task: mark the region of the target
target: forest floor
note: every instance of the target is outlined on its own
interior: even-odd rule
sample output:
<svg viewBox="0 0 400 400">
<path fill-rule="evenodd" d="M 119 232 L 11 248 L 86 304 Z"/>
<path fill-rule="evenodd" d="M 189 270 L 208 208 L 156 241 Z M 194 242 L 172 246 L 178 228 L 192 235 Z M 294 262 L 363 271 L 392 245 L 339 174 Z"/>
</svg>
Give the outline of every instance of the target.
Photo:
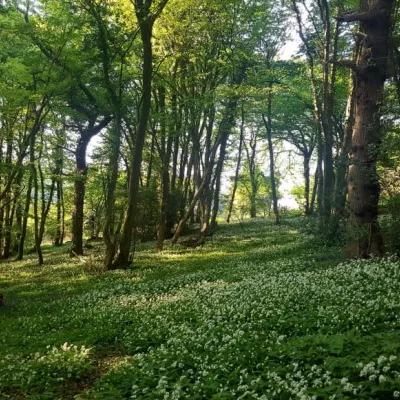
<svg viewBox="0 0 400 400">
<path fill-rule="evenodd" d="M 388 399 L 400 397 L 400 261 L 394 258 L 343 262 L 338 249 L 322 246 L 316 236 L 299 232 L 302 223 L 300 218 L 292 218 L 277 227 L 270 221 L 259 220 L 240 224 L 224 225 L 204 247 L 193 250 L 168 246 L 162 254 L 154 252 L 154 243 L 140 244 L 136 250 L 135 269 L 102 273 L 96 266 L 102 255 L 101 243 L 85 258 L 69 259 L 67 246 L 59 249 L 44 248 L 45 265 L 39 268 L 33 255 L 20 262 L 0 263 L 0 290 L 5 296 L 5 305 L 0 311 L 0 399 L 210 399 Z"/>
</svg>

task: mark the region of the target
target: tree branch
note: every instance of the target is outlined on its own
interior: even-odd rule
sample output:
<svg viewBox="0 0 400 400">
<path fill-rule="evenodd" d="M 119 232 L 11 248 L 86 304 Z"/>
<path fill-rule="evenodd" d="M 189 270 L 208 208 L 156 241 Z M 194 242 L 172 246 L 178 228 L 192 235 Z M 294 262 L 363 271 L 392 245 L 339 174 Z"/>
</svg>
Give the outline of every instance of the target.
<svg viewBox="0 0 400 400">
<path fill-rule="evenodd" d="M 369 12 L 354 12 L 350 13 L 346 13 L 338 16 L 337 20 L 341 22 L 368 22 L 374 19 L 374 17 L 373 13 Z"/>
<path fill-rule="evenodd" d="M 354 71 L 357 75 L 362 76 L 364 76 L 366 71 L 366 68 L 361 67 L 357 65 L 356 64 L 354 61 L 348 60 L 338 60 L 335 62 L 331 61 L 338 66 L 346 67 Z"/>
</svg>

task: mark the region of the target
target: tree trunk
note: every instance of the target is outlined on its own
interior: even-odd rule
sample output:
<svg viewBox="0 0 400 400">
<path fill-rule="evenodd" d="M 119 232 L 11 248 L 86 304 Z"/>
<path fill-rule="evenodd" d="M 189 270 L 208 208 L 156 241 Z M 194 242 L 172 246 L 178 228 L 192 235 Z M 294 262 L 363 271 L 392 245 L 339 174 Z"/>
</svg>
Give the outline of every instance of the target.
<svg viewBox="0 0 400 400">
<path fill-rule="evenodd" d="M 42 213 L 40 222 L 39 235 L 39 243 L 42 243 L 43 238 L 45 230 L 45 224 L 49 213 L 53 198 L 55 188 L 56 184 L 56 181 L 53 177 L 52 181 L 49 194 L 49 197 L 44 209 L 42 209 Z"/>
<path fill-rule="evenodd" d="M 243 144 L 244 136 L 244 122 L 245 124 L 244 115 L 244 105 L 242 101 L 241 114 L 241 119 L 240 134 L 239 143 L 238 156 L 235 173 L 233 185 L 232 195 L 230 201 L 227 218 L 227 223 L 230 223 L 231 216 L 235 198 L 236 193 L 238 184 L 238 179 L 240 170 L 242 153 Z"/>
<path fill-rule="evenodd" d="M 81 132 L 75 152 L 75 160 L 76 164 L 74 188 L 74 195 L 72 221 L 72 248 L 70 254 L 71 258 L 83 254 L 83 234 L 84 212 L 85 187 L 86 183 L 87 173 L 86 155 L 87 147 L 92 137 L 93 137 L 109 124 L 112 119 L 111 117 L 104 117 L 102 121 L 95 125 L 96 119 L 89 121 L 89 126 Z"/>
<path fill-rule="evenodd" d="M 310 160 L 311 156 L 308 152 L 304 152 L 306 153 L 303 153 L 303 172 L 305 185 L 304 194 L 305 199 L 304 210 L 304 215 L 308 216 L 309 215 L 311 214 L 310 199 Z"/>
<path fill-rule="evenodd" d="M 159 100 L 160 112 L 163 114 L 161 118 L 161 152 L 160 156 L 162 161 L 161 182 L 161 203 L 157 237 L 157 250 L 162 252 L 166 233 L 168 209 L 170 194 L 170 185 L 169 166 L 172 149 L 173 139 L 173 134 L 170 123 L 169 126 L 168 138 L 166 138 L 166 120 L 165 91 L 164 87 L 159 89 Z M 173 104 L 171 108 L 175 108 Z"/>
<path fill-rule="evenodd" d="M 317 165 L 316 171 L 314 175 L 314 181 L 313 188 L 311 196 L 310 207 L 310 213 L 312 214 L 314 213 L 316 197 L 317 197 L 317 192 L 319 177 L 319 168 Z"/>
<path fill-rule="evenodd" d="M 268 94 L 268 101 L 267 118 L 265 118 L 265 115 L 262 116 L 265 124 L 267 135 L 269 156 L 270 162 L 270 172 L 271 188 L 273 204 L 273 210 L 275 218 L 275 224 L 280 224 L 280 219 L 278 205 L 278 199 L 277 192 L 275 175 L 275 171 L 274 152 L 272 138 L 272 84 L 270 84 L 270 90 Z"/>
<path fill-rule="evenodd" d="M 57 197 L 57 224 L 56 233 L 54 241 L 54 245 L 57 246 L 61 246 L 63 242 L 64 232 L 64 220 L 63 216 L 64 214 L 62 186 L 62 180 L 58 176 L 57 181 L 57 187 L 56 191 Z"/>
<path fill-rule="evenodd" d="M 62 175 L 63 163 L 63 152 L 60 148 L 56 156 L 55 162 L 56 168 L 55 166 L 56 184 L 56 197 L 57 217 L 57 221 L 56 234 L 53 242 L 55 246 L 61 246 L 63 242 L 64 232 L 64 216 L 65 212 L 64 208 L 63 199 Z"/>
<path fill-rule="evenodd" d="M 216 220 L 218 215 L 219 207 L 219 203 L 221 184 L 221 178 L 226 156 L 226 152 L 228 137 L 228 135 L 226 135 L 221 143 L 219 159 L 216 166 L 215 175 L 216 175 L 215 184 L 212 215 L 209 230 L 212 234 L 216 227 Z"/>
<path fill-rule="evenodd" d="M 39 209 L 38 205 L 39 201 L 38 197 L 39 193 L 39 186 L 36 165 L 33 163 L 31 163 L 32 176 L 34 191 L 34 233 L 35 247 L 38 257 L 39 265 L 43 265 L 43 257 L 41 249 L 40 239 L 39 234 L 40 236 L 39 228 L 40 230 L 39 223 Z"/>
<path fill-rule="evenodd" d="M 343 218 L 345 213 L 347 187 L 346 182 L 346 178 L 349 166 L 349 153 L 351 149 L 352 135 L 353 131 L 354 119 L 355 91 L 355 83 L 354 81 L 355 77 L 353 72 L 351 71 L 349 95 L 346 110 L 346 118 L 343 141 L 338 159 L 335 185 L 334 192 L 334 208 L 332 232 L 334 235 L 339 226 L 340 218 Z"/>
<path fill-rule="evenodd" d="M 103 233 L 103 237 L 106 248 L 105 265 L 107 269 L 111 269 L 117 246 L 115 234 L 115 192 L 117 184 L 119 164 L 118 164 L 120 148 L 122 125 L 122 116 L 118 105 L 116 105 L 115 114 L 115 121 L 111 135 L 111 139 L 110 160 L 111 158 L 109 179 L 105 204 L 105 208 L 106 212 Z"/>
<path fill-rule="evenodd" d="M 150 188 L 150 184 L 153 170 L 153 163 L 155 148 L 155 137 L 153 134 L 152 138 L 151 143 L 150 157 L 148 165 L 146 183 L 146 188 Z"/>
<path fill-rule="evenodd" d="M 79 140 L 75 153 L 76 169 L 75 173 L 74 192 L 73 210 L 72 219 L 72 247 L 70 255 L 72 257 L 79 255 L 83 255 L 83 234 L 84 212 L 85 186 L 87 173 L 86 156 L 86 152 L 89 141 L 81 137 Z"/>
<path fill-rule="evenodd" d="M 132 170 L 130 175 L 128 207 L 123 225 L 121 241 L 116 259 L 113 265 L 114 268 L 127 267 L 132 263 L 132 259 L 130 255 L 133 231 L 136 217 L 139 192 L 139 184 L 141 169 L 143 150 L 147 128 L 151 107 L 151 96 L 152 72 L 153 68 L 152 59 L 152 42 L 151 44 L 153 22 L 150 17 L 150 9 L 146 10 L 137 10 L 143 49 L 143 66 L 142 81 L 143 93 L 139 119 L 139 123 L 131 168 Z M 143 11 L 146 15 L 140 15 Z"/>
<path fill-rule="evenodd" d="M 317 210 L 320 221 L 323 227 L 323 192 L 324 182 L 323 159 L 323 152 L 322 133 L 320 130 L 317 137 L 318 146 L 317 147 L 317 165 L 318 175 L 317 173 L 318 180 L 316 188 L 317 190 L 316 196 L 317 206 Z"/>
<path fill-rule="evenodd" d="M 349 169 L 348 186 L 348 197 L 350 214 L 349 227 L 355 231 L 356 243 L 350 240 L 347 247 L 347 251 L 349 255 L 365 258 L 372 254 L 377 255 L 383 254 L 384 250 L 383 242 L 377 219 L 380 188 L 376 165 L 381 137 L 381 127 L 380 123 L 381 111 L 380 107 L 383 101 L 384 83 L 387 77 L 387 64 L 389 41 L 389 34 L 391 30 L 391 14 L 395 0 L 360 0 L 360 12 L 342 15 L 342 20 L 346 22 L 360 21 L 360 31 L 364 36 L 354 68 L 356 73 L 354 123 L 351 152 L 351 164 Z"/>
<path fill-rule="evenodd" d="M 202 181 L 189 205 L 188 209 L 179 223 L 172 240 L 172 244 L 176 244 L 181 234 L 186 223 L 193 213 L 195 207 L 202 193 L 203 189 L 207 182 L 210 178 L 213 168 L 217 149 L 221 141 L 222 137 L 221 131 L 219 133 L 217 139 L 214 145 L 211 153 L 210 160 L 208 167 L 204 172 Z"/>
</svg>

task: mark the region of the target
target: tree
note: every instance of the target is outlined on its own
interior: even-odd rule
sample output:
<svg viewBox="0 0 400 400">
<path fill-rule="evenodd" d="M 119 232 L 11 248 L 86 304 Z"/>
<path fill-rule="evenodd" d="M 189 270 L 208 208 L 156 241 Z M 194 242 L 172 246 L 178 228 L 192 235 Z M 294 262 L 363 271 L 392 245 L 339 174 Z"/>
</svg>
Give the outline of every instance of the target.
<svg viewBox="0 0 400 400">
<path fill-rule="evenodd" d="M 383 240 L 379 230 L 377 207 L 380 193 L 379 178 L 377 174 L 376 165 L 381 137 L 381 106 L 383 99 L 384 84 L 388 74 L 388 66 L 389 42 L 392 23 L 393 0 L 376 0 L 370 1 L 360 0 L 358 11 L 340 15 L 339 20 L 343 22 L 359 22 L 360 26 L 358 35 L 359 49 L 356 60 L 347 62 L 343 61 L 339 64 L 349 66 L 355 73 L 355 93 L 354 124 L 351 151 L 351 162 L 348 179 L 348 200 L 350 213 L 349 226 L 356 231 L 357 244 L 349 242 L 348 250 L 351 254 L 364 258 L 371 254 L 380 255 L 384 252 Z"/>
</svg>

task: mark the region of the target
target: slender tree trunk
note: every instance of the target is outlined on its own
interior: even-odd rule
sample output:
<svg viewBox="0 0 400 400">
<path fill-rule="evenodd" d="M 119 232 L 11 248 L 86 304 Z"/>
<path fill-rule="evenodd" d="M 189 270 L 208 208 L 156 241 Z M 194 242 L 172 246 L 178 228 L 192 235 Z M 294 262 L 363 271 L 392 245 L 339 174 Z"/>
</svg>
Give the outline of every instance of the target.
<svg viewBox="0 0 400 400">
<path fill-rule="evenodd" d="M 16 215 L 16 219 L 17 221 L 16 225 L 19 231 L 18 232 L 16 238 L 19 239 L 20 228 L 21 224 L 22 214 L 20 199 L 20 195 L 21 185 L 23 177 L 23 170 L 21 170 L 15 179 L 14 199 L 13 199 L 11 208 L 10 213 L 6 219 L 6 232 L 4 245 L 3 256 L 4 259 L 8 259 L 11 255 L 11 251 L 17 251 L 18 247 L 12 246 L 13 237 L 12 232 L 14 224 L 14 215 Z"/>
<path fill-rule="evenodd" d="M 311 155 L 307 152 L 306 151 L 303 155 L 303 172 L 305 185 L 304 194 L 305 200 L 304 211 L 304 215 L 308 216 L 309 215 L 311 214 L 310 201 L 310 161 Z"/>
<path fill-rule="evenodd" d="M 310 212 L 311 214 L 314 213 L 315 206 L 315 202 L 317 197 L 317 191 L 319 179 L 319 168 L 317 165 L 316 171 L 314 175 L 314 181 L 311 198 L 310 205 Z"/>
<path fill-rule="evenodd" d="M 54 241 L 54 245 L 56 246 L 60 246 L 62 245 L 64 232 L 63 231 L 63 209 L 62 202 L 63 204 L 62 191 L 62 182 L 60 178 L 58 176 L 57 181 L 56 193 L 57 197 L 57 224 L 56 233 Z"/>
<path fill-rule="evenodd" d="M 82 138 L 79 139 L 75 153 L 76 169 L 75 173 L 74 192 L 73 210 L 72 219 L 72 246 L 70 256 L 73 257 L 79 255 L 83 255 L 83 235 L 84 213 L 85 186 L 87 173 L 86 156 L 87 145 L 89 141 Z"/>
<path fill-rule="evenodd" d="M 249 145 L 251 149 L 251 154 L 247 147 L 245 147 L 246 149 L 249 168 L 249 173 L 251 184 L 251 189 L 249 193 L 250 201 L 250 218 L 256 218 L 257 214 L 256 199 L 258 190 L 258 186 L 256 172 L 256 166 L 255 164 L 257 137 L 255 137 L 253 142 L 252 140 Z"/>
<path fill-rule="evenodd" d="M 42 210 L 42 214 L 40 222 L 39 235 L 39 243 L 42 243 L 43 238 L 45 230 L 45 226 L 50 209 L 52 202 L 55 188 L 56 184 L 56 181 L 53 177 L 52 182 L 50 189 L 49 196 L 47 203 L 45 206 L 44 210 Z"/>
<path fill-rule="evenodd" d="M 241 121 L 240 132 L 239 145 L 237 162 L 236 166 L 234 179 L 232 193 L 229 206 L 227 218 L 227 223 L 230 223 L 234 202 L 238 184 L 238 179 L 240 170 L 242 153 L 243 144 L 244 136 L 244 125 L 245 121 L 244 114 L 244 105 L 242 101 L 241 114 Z"/>
<path fill-rule="evenodd" d="M 228 138 L 227 134 L 221 142 L 220 153 L 219 158 L 216 166 L 215 175 L 216 175 L 215 184 L 212 215 L 211 220 L 209 231 L 212 232 L 215 230 L 217 222 L 216 220 L 218 215 L 219 207 L 219 202 L 221 186 L 221 178 L 226 156 L 226 151 Z"/>
<path fill-rule="evenodd" d="M 317 194 L 316 198 L 317 202 L 317 208 L 318 214 L 320 221 L 320 225 L 321 223 L 323 228 L 323 190 L 324 184 L 323 186 L 324 181 L 323 162 L 323 152 L 322 133 L 320 130 L 317 139 L 318 144 L 317 149 L 317 167 L 318 171 Z"/>
<path fill-rule="evenodd" d="M 141 169 L 143 150 L 151 106 L 151 96 L 152 72 L 153 68 L 152 61 L 152 42 L 151 44 L 153 22 L 150 18 L 150 9 L 148 9 L 146 15 L 138 15 L 140 29 L 143 49 L 143 73 L 142 77 L 143 85 L 142 105 L 140 110 L 139 123 L 132 162 L 131 165 L 132 170 L 130 175 L 129 192 L 128 207 L 123 226 L 121 240 L 118 253 L 113 268 L 128 267 L 132 261 L 130 254 L 133 232 L 135 225 L 139 192 L 139 182 Z M 137 14 L 142 12 L 144 10 L 137 10 Z"/>
<path fill-rule="evenodd" d="M 2 254 L 3 250 L 3 245 L 4 227 L 5 211 L 4 207 L 1 207 L 0 210 L 0 255 Z"/>
<path fill-rule="evenodd" d="M 9 258 L 11 253 L 12 237 L 12 229 L 16 205 L 16 201 L 12 202 L 14 203 L 9 203 L 6 208 L 5 229 L 4 246 L 2 256 L 3 259 L 7 259 Z"/>
<path fill-rule="evenodd" d="M 186 223 L 193 213 L 195 207 L 202 193 L 203 189 L 207 182 L 210 178 L 212 171 L 216 154 L 217 149 L 220 144 L 222 136 L 220 132 L 211 152 L 210 161 L 208 167 L 204 172 L 202 181 L 189 205 L 188 209 L 179 223 L 172 240 L 172 244 L 176 244 L 181 234 Z"/>
<path fill-rule="evenodd" d="M 35 149 L 36 137 L 39 130 L 39 126 L 37 126 L 37 129 L 32 130 L 30 137 L 30 156 L 29 160 L 30 164 L 30 174 L 27 188 L 25 204 L 23 217 L 18 251 L 18 255 L 17 260 L 23 260 L 24 246 L 26 237 L 27 229 L 27 224 L 29 216 L 30 207 L 31 203 L 32 189 L 35 183 L 34 181 L 35 157 Z M 36 245 L 36 239 L 35 242 Z"/>
<path fill-rule="evenodd" d="M 162 134 L 161 142 L 162 142 L 161 146 L 162 154 L 160 154 L 162 162 L 162 169 L 161 174 L 162 178 L 161 187 L 162 191 L 160 213 L 157 236 L 157 250 L 162 252 L 166 233 L 168 209 L 170 194 L 170 185 L 169 166 L 172 149 L 173 138 L 172 133 L 172 129 L 169 130 L 168 138 L 166 138 L 166 117 L 165 94 L 165 89 L 161 88 L 159 91 L 159 98 L 160 111 L 163 115 L 161 123 L 161 136 Z M 171 125 L 168 126 L 171 128 Z"/>
<path fill-rule="evenodd" d="M 323 181 L 322 206 L 321 211 L 326 224 L 329 220 L 331 211 L 331 202 L 334 177 L 333 162 L 333 140 L 332 123 L 333 101 L 333 93 L 335 76 L 335 67 L 332 68 L 332 76 L 331 73 L 331 33 L 330 10 L 327 0 L 321 0 L 321 12 L 323 16 L 324 32 L 324 46 L 323 69 L 322 102 L 321 119 L 323 135 L 324 135 L 323 147 L 324 177 Z M 336 35 L 339 34 L 337 30 Z"/>
<path fill-rule="evenodd" d="M 31 163 L 32 175 L 34 194 L 34 233 L 35 247 L 38 257 L 39 266 L 43 264 L 43 257 L 41 249 L 40 239 L 39 234 L 40 234 L 39 229 L 40 229 L 39 225 L 39 207 L 38 205 L 39 201 L 38 197 L 39 193 L 39 189 L 38 176 L 36 166 L 34 163 Z"/>
<path fill-rule="evenodd" d="M 340 219 L 344 217 L 345 211 L 347 190 L 346 179 L 349 166 L 349 153 L 351 149 L 352 136 L 354 123 L 355 88 L 354 79 L 355 79 L 353 71 L 352 73 L 351 71 L 349 95 L 346 110 L 346 118 L 343 141 L 338 159 L 334 195 L 334 206 L 333 225 L 332 229 L 333 235 L 337 231 Z"/>
<path fill-rule="evenodd" d="M 111 269 L 116 250 L 115 223 L 115 192 L 117 184 L 119 165 L 118 161 L 119 159 L 120 146 L 122 126 L 122 115 L 118 105 L 116 105 L 115 114 L 115 121 L 111 138 L 112 145 L 111 143 L 110 157 L 112 161 L 110 164 L 110 170 L 105 207 L 106 213 L 103 234 L 104 242 L 106 246 L 105 267 Z"/>
<path fill-rule="evenodd" d="M 19 195 L 17 199 L 16 208 L 16 227 L 17 232 L 15 236 L 13 247 L 13 252 L 15 252 L 18 254 L 19 250 L 19 246 L 21 235 L 22 229 L 22 225 L 23 211 L 22 206 L 21 195 Z"/>
<path fill-rule="evenodd" d="M 21 173 L 18 173 L 16 179 L 16 186 L 14 190 L 14 201 L 11 197 L 11 193 L 10 191 L 6 197 L 7 201 L 5 208 L 4 223 L 4 247 L 2 253 L 2 259 L 8 259 L 10 255 L 12 236 L 12 227 L 15 208 L 16 202 L 19 195 L 17 192 L 19 188 L 19 184 L 22 177 Z M 13 140 L 9 139 L 7 144 L 6 161 L 10 165 L 12 161 L 12 141 Z M 0 255 L 1 253 L 1 243 L 0 245 Z M 9 174 L 8 181 L 11 177 Z"/>
<path fill-rule="evenodd" d="M 268 94 L 268 100 L 267 119 L 263 114 L 263 118 L 266 129 L 267 135 L 269 156 L 270 162 L 270 172 L 271 188 L 273 204 L 273 210 L 275 218 L 275 224 L 280 224 L 280 219 L 278 205 L 278 200 L 276 184 L 275 173 L 275 169 L 274 152 L 272 138 L 272 84 L 270 84 L 270 90 Z"/>
<path fill-rule="evenodd" d="M 202 195 L 199 201 L 199 208 L 201 217 L 200 224 L 200 234 L 206 234 L 209 230 L 211 214 L 211 210 L 213 197 L 213 183 L 210 175 L 204 187 Z M 210 157 L 212 144 L 212 135 L 214 123 L 215 115 L 215 110 L 214 106 L 212 106 L 208 116 L 208 122 L 206 132 L 204 162 L 204 169 L 207 169 L 210 161 Z"/>
<path fill-rule="evenodd" d="M 155 137 L 153 134 L 152 138 L 151 143 L 150 157 L 148 165 L 146 183 L 146 188 L 150 188 L 151 179 L 153 170 L 153 163 L 155 148 Z"/>
<path fill-rule="evenodd" d="M 191 216 L 198 201 L 203 192 L 204 187 L 209 184 L 215 161 L 217 150 L 220 144 L 229 137 L 231 131 L 235 125 L 235 114 L 238 100 L 236 96 L 228 100 L 228 102 L 225 108 L 224 115 L 219 126 L 217 138 L 210 153 L 209 163 L 203 174 L 202 180 L 194 196 L 189 205 L 188 209 L 183 217 L 180 221 L 173 237 L 172 242 L 173 244 L 177 243 L 180 236 L 187 221 Z M 236 84 L 241 83 L 244 78 L 245 68 L 243 68 L 235 81 Z"/>
</svg>

